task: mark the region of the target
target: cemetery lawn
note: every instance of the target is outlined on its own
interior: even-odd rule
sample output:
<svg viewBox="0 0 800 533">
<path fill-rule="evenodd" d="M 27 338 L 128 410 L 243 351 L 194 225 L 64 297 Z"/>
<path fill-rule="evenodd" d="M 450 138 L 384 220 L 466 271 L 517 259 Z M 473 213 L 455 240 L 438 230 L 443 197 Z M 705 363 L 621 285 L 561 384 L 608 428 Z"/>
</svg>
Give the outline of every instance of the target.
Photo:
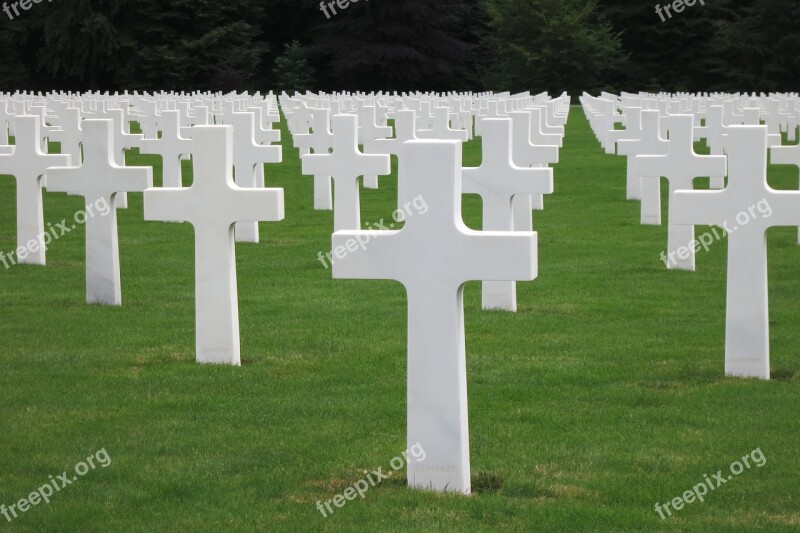
<svg viewBox="0 0 800 533">
<path fill-rule="evenodd" d="M 0 266 L 0 339 L 0 504 L 10 506 L 102 448 L 113 460 L 107 468 L 98 467 L 9 523 L 0 516 L 0 527 L 10 531 L 505 530 L 790 531 L 800 527 L 800 255 L 795 228 L 769 230 L 770 316 L 773 379 L 768 382 L 724 378 L 726 240 L 698 253 L 696 273 L 668 271 L 658 256 L 666 246 L 666 203 L 663 227 L 639 225 L 639 203 L 625 200 L 625 158 L 603 154 L 579 108 L 573 107 L 555 178 L 556 191 L 533 216 L 539 235 L 539 279 L 518 285 L 519 313 L 482 312 L 478 282 L 467 285 L 465 301 L 473 497 L 406 490 L 402 470 L 325 519 L 314 504 L 331 499 L 378 467 L 390 472 L 389 462 L 405 449 L 405 373 L 406 297 L 396 282 L 333 280 L 316 256 L 329 250 L 333 214 L 312 209 L 312 178 L 300 175 L 300 162 L 284 128 L 284 164 L 267 166 L 267 184 L 285 189 L 286 220 L 261 224 L 262 244 L 237 244 L 242 368 L 194 364 L 194 239 L 191 225 L 142 221 L 142 194 L 129 194 L 130 209 L 119 211 L 119 235 L 124 306 L 113 308 L 84 304 L 84 234 L 81 226 L 50 244 L 47 267 Z M 679 496 L 759 447 L 768 461 L 762 468 L 752 467 L 663 521 L 653 507 Z M 395 202 L 396 174 L 382 178 L 380 191 L 362 190 L 363 225 L 390 218 Z M 15 249 L 15 184 L 11 177 L 0 177 L 0 251 Z M 72 221 L 83 199 L 50 192 L 44 196 L 45 222 Z M 789 167 L 771 167 L 770 182 L 775 188 L 798 188 L 797 172 Z M 464 219 L 473 228 L 480 226 L 480 199 L 464 197 Z M 130 153 L 128 164 L 154 163 L 156 183 L 160 185 L 160 158 Z M 464 146 L 465 165 L 479 165 L 480 141 Z M 186 184 L 192 167 L 184 162 Z"/>
</svg>

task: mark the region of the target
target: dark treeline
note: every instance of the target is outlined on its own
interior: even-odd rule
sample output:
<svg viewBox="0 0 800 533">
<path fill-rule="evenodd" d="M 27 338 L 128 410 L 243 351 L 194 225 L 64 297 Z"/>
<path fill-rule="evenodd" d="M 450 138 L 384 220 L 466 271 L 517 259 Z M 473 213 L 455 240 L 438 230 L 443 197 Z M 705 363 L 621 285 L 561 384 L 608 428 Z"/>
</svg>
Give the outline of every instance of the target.
<svg viewBox="0 0 800 533">
<path fill-rule="evenodd" d="M 0 12 L 0 90 L 266 90 L 491 90 L 572 92 L 660 90 L 679 91 L 794 91 L 800 89 L 800 3 L 795 0 L 705 0 L 662 22 L 651 1 L 630 0 L 361 0 L 341 10 L 335 3 L 323 11 L 318 0 L 60 0 L 35 4 L 12 19 Z"/>
</svg>

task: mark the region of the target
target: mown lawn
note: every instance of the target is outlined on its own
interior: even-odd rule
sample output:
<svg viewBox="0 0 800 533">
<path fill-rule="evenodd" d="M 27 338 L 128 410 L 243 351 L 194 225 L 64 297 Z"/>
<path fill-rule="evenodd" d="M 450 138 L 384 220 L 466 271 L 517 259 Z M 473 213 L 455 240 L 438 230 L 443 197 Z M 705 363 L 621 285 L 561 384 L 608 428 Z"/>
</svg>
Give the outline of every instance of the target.
<svg viewBox="0 0 800 533">
<path fill-rule="evenodd" d="M 84 304 L 84 240 L 82 227 L 50 245 L 47 267 L 0 267 L 0 339 L 0 503 L 9 506 L 102 448 L 112 463 L 94 470 L 9 523 L 0 516 L 0 528 L 11 531 L 488 530 L 583 530 L 788 531 L 800 528 L 800 251 L 795 228 L 772 228 L 769 239 L 772 381 L 764 382 L 723 377 L 726 240 L 697 255 L 697 273 L 667 271 L 658 256 L 666 246 L 666 227 L 640 226 L 638 202 L 625 201 L 625 158 L 603 154 L 579 108 L 573 108 L 555 178 L 556 191 L 533 217 L 539 234 L 539 279 L 518 286 L 519 313 L 482 312 L 479 283 L 468 284 L 465 297 L 473 497 L 406 490 L 399 473 L 325 519 L 316 508 L 316 500 L 327 500 L 401 453 L 405 447 L 405 290 L 395 282 L 333 280 L 316 255 L 329 249 L 333 214 L 312 209 L 312 178 L 300 175 L 300 162 L 284 131 L 284 164 L 267 166 L 267 184 L 285 189 L 286 221 L 261 224 L 262 244 L 237 246 L 243 367 L 198 366 L 194 361 L 194 240 L 190 225 L 142 221 L 142 194 L 130 194 L 130 209 L 118 211 L 124 306 L 118 309 Z M 750 469 L 663 521 L 654 510 L 759 447 L 768 462 Z M 362 222 L 367 223 L 392 216 L 397 174 L 381 178 L 381 189 L 362 192 Z M 0 251 L 15 249 L 15 183 L 10 176 L 0 178 Z M 45 193 L 45 220 L 54 224 L 82 209 L 82 198 Z M 770 180 L 775 187 L 797 188 L 797 169 L 773 167 Z M 480 199 L 464 197 L 464 218 L 471 227 L 480 226 Z M 160 158 L 129 154 L 129 164 L 154 164 L 157 184 L 160 180 Z M 464 148 L 465 165 L 480 163 L 480 142 Z"/>
</svg>

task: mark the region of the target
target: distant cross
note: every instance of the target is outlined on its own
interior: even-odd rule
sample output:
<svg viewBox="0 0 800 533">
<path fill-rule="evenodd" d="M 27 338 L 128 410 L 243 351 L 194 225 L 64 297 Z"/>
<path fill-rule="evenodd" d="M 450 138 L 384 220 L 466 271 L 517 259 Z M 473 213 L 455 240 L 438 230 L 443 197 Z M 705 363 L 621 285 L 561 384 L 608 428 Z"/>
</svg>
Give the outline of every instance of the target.
<svg viewBox="0 0 800 533">
<path fill-rule="evenodd" d="M 235 184 L 232 176 L 233 160 L 233 128 L 229 126 L 195 126 L 192 144 L 194 179 L 189 188 L 151 188 L 144 192 L 144 216 L 146 220 L 186 221 L 192 224 L 195 230 L 196 340 L 196 360 L 201 363 L 240 365 L 240 351 L 234 225 L 238 221 L 247 220 L 279 221 L 284 219 L 284 198 L 282 189 L 262 189 L 244 188 Z"/>
<path fill-rule="evenodd" d="M 333 249 L 355 240 L 368 243 L 333 264 L 333 278 L 397 280 L 404 285 L 408 294 L 407 442 L 412 444 L 419 442 L 426 450 L 425 460 L 408 463 L 407 479 L 410 486 L 470 494 L 470 481 L 463 296 L 464 283 L 471 280 L 531 280 L 536 277 L 537 263 L 536 234 L 532 232 L 479 232 L 468 229 L 461 220 L 461 143 L 457 141 L 407 141 L 401 155 L 399 173 L 429 206 L 428 212 L 408 218 L 402 231 L 339 231 L 332 236 Z"/>
<path fill-rule="evenodd" d="M 657 208 L 657 219 L 660 224 L 661 208 L 660 176 L 666 177 L 669 182 L 669 213 L 672 212 L 675 190 L 692 190 L 695 177 L 726 175 L 726 157 L 697 155 L 694 151 L 693 138 L 693 115 L 671 115 L 669 119 L 669 134 L 668 149 L 666 155 L 649 155 L 637 156 L 637 166 L 642 175 L 642 200 L 643 208 L 648 201 Z M 668 222 L 668 258 L 667 267 L 671 269 L 682 269 L 694 271 L 695 267 L 694 230 L 693 226 L 677 225 L 670 216 Z M 689 253 L 680 254 L 683 247 L 689 248 Z"/>
<path fill-rule="evenodd" d="M 800 144 L 785 146 L 774 146 L 770 148 L 770 162 L 774 165 L 794 165 L 800 169 Z M 798 230 L 798 244 L 800 244 L 800 227 Z"/>
<path fill-rule="evenodd" d="M 621 139 L 617 141 L 617 148 L 618 154 L 627 156 L 627 166 L 626 199 L 631 200 L 642 200 L 642 176 L 637 166 L 637 160 L 635 156 L 642 155 L 664 155 L 668 152 L 669 142 L 661 137 L 659 123 L 660 119 L 659 112 L 654 110 L 641 111 L 641 136 L 636 139 Z M 652 206 L 647 211 L 643 204 L 641 220 L 641 224 L 660 224 L 660 207 L 657 221 L 655 219 L 657 213 L 649 213 L 650 209 L 655 211 L 656 206 Z"/>
<path fill-rule="evenodd" d="M 483 123 L 482 133 L 483 142 L 482 146 L 483 156 L 480 168 L 463 168 L 463 192 L 481 195 L 483 207 L 483 231 L 514 231 L 513 221 L 512 198 L 519 194 L 549 194 L 553 192 L 553 170 L 549 168 L 525 168 L 514 165 L 512 161 L 512 121 L 508 119 L 485 119 Z M 516 281 L 483 281 L 482 286 L 482 309 L 497 309 L 516 312 L 517 308 L 516 289 Z"/>
<path fill-rule="evenodd" d="M 263 183 L 259 183 L 259 172 L 256 167 L 260 165 L 262 173 L 264 163 L 280 163 L 282 159 L 282 150 L 281 146 L 260 145 L 255 139 L 256 116 L 251 112 L 233 112 L 232 117 L 232 123 L 234 130 L 233 161 L 236 174 L 235 179 L 236 184 L 244 188 L 263 188 Z M 259 229 L 257 219 L 249 221 L 240 221 L 236 223 L 235 233 L 237 242 L 259 243 Z"/>
<path fill-rule="evenodd" d="M 417 131 L 417 138 L 422 139 L 460 140 L 458 141 L 467 142 L 469 133 L 465 130 L 455 130 L 450 127 L 450 112 L 448 107 L 436 107 L 433 111 L 433 129 L 423 129 Z"/>
<path fill-rule="evenodd" d="M 395 117 L 395 137 L 388 139 L 378 139 L 368 140 L 364 147 L 365 154 L 387 154 L 394 155 L 398 157 L 404 143 L 410 140 L 416 140 L 416 112 L 412 110 L 401 110 L 396 112 Z M 398 209 L 402 210 L 407 203 L 413 199 L 414 195 L 407 188 L 405 183 L 398 179 L 397 189 L 398 191 Z"/>
<path fill-rule="evenodd" d="M 116 205 L 118 193 L 142 191 L 152 186 L 152 170 L 148 167 L 123 167 L 114 161 L 114 146 L 113 121 L 106 119 L 93 119 L 83 121 L 83 163 L 80 167 L 52 168 L 47 171 L 47 191 L 67 192 L 72 191 L 84 196 L 86 209 L 86 291 L 87 303 L 97 303 L 109 305 L 121 305 L 121 290 Z M 102 203 L 108 207 L 107 213 L 97 212 L 97 206 Z"/>
<path fill-rule="evenodd" d="M 333 152 L 329 154 L 310 154 L 302 157 L 302 174 L 331 175 L 335 184 L 334 207 L 334 231 L 360 229 L 360 201 L 358 183 L 358 177 L 365 175 L 386 175 L 390 173 L 390 159 L 388 155 L 365 155 L 359 151 L 357 139 L 357 117 L 353 115 L 335 115 L 332 122 L 333 136 Z"/>
<path fill-rule="evenodd" d="M 531 112 L 526 111 L 508 113 L 512 120 L 513 135 L 512 158 L 515 165 L 522 167 L 544 167 L 550 164 L 559 163 L 559 147 L 555 145 L 536 145 L 531 142 L 532 120 Z M 515 196 L 512 202 L 514 213 L 514 229 L 521 231 L 532 231 L 533 227 L 532 218 L 532 209 L 543 209 L 543 195 L 520 194 Z"/>
<path fill-rule="evenodd" d="M 617 143 L 622 140 L 637 140 L 641 138 L 642 134 L 641 119 L 642 109 L 638 107 L 624 107 L 622 111 L 626 128 L 623 130 L 613 130 L 608 133 L 608 141 L 612 143 Z"/>
<path fill-rule="evenodd" d="M 392 128 L 388 126 L 378 126 L 376 122 L 376 108 L 373 106 L 363 106 L 358 110 L 359 124 L 359 144 L 365 147 L 368 142 L 377 139 L 384 139 L 388 137 L 392 134 Z M 379 184 L 377 175 L 368 175 L 363 177 L 363 184 L 365 188 L 373 189 L 377 189 Z M 363 150 L 367 153 L 366 149 Z"/>
<path fill-rule="evenodd" d="M 312 119 L 312 133 L 298 134 L 294 137 L 295 146 L 299 148 L 311 149 L 316 154 L 328 154 L 333 146 L 333 135 L 330 130 L 330 111 L 326 109 L 314 109 Z M 330 175 L 316 175 L 314 179 L 314 210 L 333 210 L 333 199 L 332 180 Z"/>
<path fill-rule="evenodd" d="M 159 120 L 159 126 L 162 136 L 157 139 L 145 139 L 140 142 L 140 153 L 155 154 L 162 156 L 162 187 L 183 187 L 182 178 L 181 157 L 191 153 L 191 140 L 180 136 L 180 112 L 172 110 L 163 111 Z"/>
<path fill-rule="evenodd" d="M 729 174 L 727 187 L 720 191 L 677 191 L 674 196 L 674 207 L 670 214 L 677 224 L 694 224 L 723 225 L 728 231 L 727 311 L 726 318 L 725 373 L 734 376 L 770 379 L 769 352 L 768 291 L 766 231 L 772 226 L 800 226 L 800 192 L 776 191 L 767 185 L 767 128 L 763 126 L 730 126 L 729 131 Z"/>
</svg>

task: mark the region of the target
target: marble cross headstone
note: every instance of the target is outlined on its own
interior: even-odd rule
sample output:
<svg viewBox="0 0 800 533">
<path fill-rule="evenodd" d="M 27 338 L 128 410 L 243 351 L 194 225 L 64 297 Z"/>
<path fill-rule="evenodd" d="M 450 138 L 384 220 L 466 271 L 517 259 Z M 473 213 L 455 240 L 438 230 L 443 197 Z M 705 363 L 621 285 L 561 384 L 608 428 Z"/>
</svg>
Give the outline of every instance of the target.
<svg viewBox="0 0 800 533">
<path fill-rule="evenodd" d="M 800 144 L 788 146 L 775 146 L 770 149 L 770 162 L 774 165 L 793 165 L 800 168 Z M 798 230 L 798 242 L 800 245 L 800 227 Z"/>
<path fill-rule="evenodd" d="M 694 130 L 696 138 L 704 138 L 709 149 L 711 155 L 724 155 L 724 138 L 726 127 L 723 122 L 724 107 L 720 106 L 710 106 L 706 114 L 705 121 L 702 126 L 695 126 Z M 710 176 L 710 188 L 715 189 L 719 189 L 723 188 L 725 184 L 724 180 L 725 176 Z"/>
<path fill-rule="evenodd" d="M 328 154 L 333 146 L 333 135 L 330 130 L 330 111 L 326 109 L 314 109 L 312 117 L 312 133 L 295 135 L 295 145 L 299 148 L 311 148 L 315 154 Z M 315 175 L 314 180 L 314 210 L 333 210 L 333 200 L 332 179 L 330 175 Z"/>
<path fill-rule="evenodd" d="M 388 126 L 378 126 L 376 122 L 376 108 L 373 106 L 363 106 L 358 110 L 359 124 L 359 143 L 365 147 L 368 141 L 388 138 L 392 133 L 392 129 Z M 374 175 L 364 175 L 363 182 L 365 188 L 373 189 L 377 189 L 379 185 L 378 176 Z M 366 149 L 363 150 L 367 153 Z"/>
<path fill-rule="evenodd" d="M 180 128 L 180 111 L 170 110 L 164 110 L 158 121 L 160 130 L 162 134 L 161 138 L 155 139 L 145 139 L 140 142 L 140 153 L 155 154 L 162 156 L 162 186 L 173 188 L 183 186 L 182 180 L 181 157 L 191 153 L 191 140 L 181 137 Z"/>
<path fill-rule="evenodd" d="M 642 176 L 642 205 L 643 213 L 647 206 L 653 209 L 654 218 L 660 223 L 661 213 L 661 197 L 660 176 L 666 177 L 669 182 L 669 212 L 671 214 L 675 191 L 693 189 L 693 182 L 696 177 L 726 175 L 726 157 L 697 155 L 694 151 L 693 142 L 693 115 L 671 115 L 669 119 L 669 135 L 668 147 L 666 155 L 649 155 L 637 156 L 637 167 Z M 695 270 L 694 226 L 677 225 L 669 215 L 668 226 L 667 267 L 673 269 Z M 688 254 L 682 251 L 688 248 Z"/>
<path fill-rule="evenodd" d="M 800 192 L 773 190 L 767 183 L 767 128 L 763 126 L 730 126 L 729 131 L 729 174 L 727 187 L 720 191 L 676 191 L 671 216 L 677 224 L 713 224 L 725 226 L 728 233 L 728 252 L 725 363 L 726 375 L 770 379 L 769 352 L 768 287 L 766 232 L 772 226 L 800 226 Z"/>
<path fill-rule="evenodd" d="M 365 175 L 386 175 L 390 173 L 390 159 L 388 155 L 365 155 L 359 151 L 357 139 L 357 117 L 353 115 L 335 115 L 332 122 L 333 138 L 333 152 L 329 154 L 310 154 L 302 156 L 302 174 L 331 175 L 335 184 L 334 205 L 334 231 L 360 229 L 360 201 L 358 183 L 358 177 Z"/>
<path fill-rule="evenodd" d="M 549 194 L 553 192 L 553 170 L 549 168 L 525 168 L 514 165 L 512 161 L 512 121 L 508 119 L 487 119 L 483 121 L 482 132 L 483 143 L 482 148 L 483 156 L 480 168 L 463 168 L 463 192 L 481 195 L 483 207 L 483 231 L 514 231 L 513 221 L 512 198 L 519 194 Z M 516 312 L 517 308 L 516 289 L 516 281 L 483 281 L 482 286 L 482 309 L 495 309 Z"/>
<path fill-rule="evenodd" d="M 266 163 L 280 163 L 282 159 L 282 146 L 259 145 L 255 140 L 256 119 L 253 112 L 233 112 L 232 117 L 232 124 L 234 128 L 233 163 L 236 172 L 235 179 L 236 184 L 244 188 L 262 188 L 258 182 L 258 172 L 256 166 Z M 257 220 L 248 221 L 243 220 L 236 223 L 235 234 L 237 242 L 244 242 L 259 243 L 259 229 Z"/>
<path fill-rule="evenodd" d="M 123 167 L 114 161 L 114 145 L 113 120 L 95 119 L 83 121 L 83 163 L 80 167 L 50 168 L 46 175 L 48 191 L 68 192 L 73 191 L 84 196 L 86 208 L 86 289 L 87 303 L 97 303 L 111 305 L 122 305 L 116 208 L 117 195 L 126 192 L 138 192 L 152 186 L 152 170 L 148 167 Z M 109 210 L 97 212 L 97 206 L 106 205 Z"/>
<path fill-rule="evenodd" d="M 192 150 L 194 157 L 194 181 L 188 188 L 162 188 L 148 189 L 144 194 L 144 216 L 146 220 L 186 221 L 192 224 L 195 230 L 196 340 L 196 358 L 198 362 L 240 365 L 240 348 L 234 230 L 234 224 L 241 220 L 281 221 L 284 217 L 283 189 L 256 189 L 239 187 L 233 181 L 233 130 L 231 126 L 196 126 L 193 133 Z"/>
<path fill-rule="evenodd" d="M 70 155 L 71 161 L 74 165 L 80 163 L 81 159 L 81 151 L 80 144 L 82 139 L 81 134 L 81 120 L 80 110 L 76 108 L 66 108 L 60 111 L 59 123 L 62 129 L 61 153 Z"/>
<path fill-rule="evenodd" d="M 70 155 L 45 154 L 41 149 L 40 117 L 31 115 L 20 115 L 14 118 L 16 135 L 16 145 L 10 148 L 8 154 L 0 154 L 0 174 L 14 175 L 16 182 L 17 241 L 16 263 L 46 265 L 46 246 L 44 242 L 44 225 L 42 191 L 42 177 L 49 167 L 71 165 Z"/>
<path fill-rule="evenodd" d="M 333 265 L 333 278 L 397 280 L 406 287 L 408 299 L 407 443 L 421 443 L 427 453 L 423 461 L 408 463 L 407 479 L 410 486 L 470 494 L 470 480 L 463 294 L 465 282 L 472 280 L 533 280 L 537 273 L 536 233 L 530 232 L 479 232 L 468 229 L 461 220 L 462 177 L 460 172 L 462 158 L 461 143 L 457 141 L 407 141 L 401 154 L 399 174 L 409 182 L 409 187 L 423 198 L 429 207 L 426 213 L 409 217 L 400 231 L 339 231 L 332 236 L 332 247 L 347 246 L 354 241 L 366 243 Z"/>
<path fill-rule="evenodd" d="M 637 166 L 636 155 L 665 155 L 668 150 L 668 141 L 661 138 L 659 125 L 660 117 L 659 112 L 654 110 L 647 110 L 640 113 L 641 127 L 641 136 L 637 139 L 621 139 L 617 141 L 617 154 L 627 156 L 626 199 L 631 200 L 642 200 L 641 187 L 642 177 Z M 641 224 L 660 224 L 660 218 L 657 223 L 652 216 L 646 218 L 643 209 Z"/>
<path fill-rule="evenodd" d="M 450 127 L 450 112 L 448 107 L 436 107 L 433 111 L 433 129 L 422 129 L 417 131 L 417 137 L 420 139 L 429 139 L 458 140 L 464 142 L 468 141 L 468 132 L 465 130 L 455 130 Z"/>
<path fill-rule="evenodd" d="M 416 140 L 416 112 L 412 110 L 400 110 L 395 113 L 395 137 L 388 139 L 375 139 L 367 142 L 364 146 L 365 153 L 370 154 L 391 154 L 399 157 L 400 152 L 404 143 L 410 140 Z M 398 192 L 398 209 L 402 210 L 412 200 L 413 196 L 407 189 L 405 183 L 398 178 L 397 190 Z"/>
<path fill-rule="evenodd" d="M 114 138 L 113 145 L 115 150 L 113 156 L 116 163 L 121 167 L 126 166 L 126 159 L 125 154 L 127 149 L 134 148 L 138 148 L 143 138 L 143 134 L 132 134 L 127 131 L 129 124 L 126 118 L 125 110 L 121 109 L 108 109 L 104 115 L 104 118 L 110 118 L 113 122 L 113 132 Z M 116 208 L 128 208 L 127 196 L 127 192 L 121 192 L 116 199 Z"/>
<path fill-rule="evenodd" d="M 555 145 L 536 145 L 531 142 L 532 120 L 531 112 L 526 111 L 508 113 L 512 121 L 513 136 L 512 157 L 515 165 L 522 167 L 541 167 L 559 162 L 559 147 Z M 520 194 L 515 196 L 512 202 L 514 213 L 514 229 L 522 231 L 529 231 L 533 230 L 532 215 L 532 210 L 536 208 L 543 209 L 543 195 Z"/>
</svg>

